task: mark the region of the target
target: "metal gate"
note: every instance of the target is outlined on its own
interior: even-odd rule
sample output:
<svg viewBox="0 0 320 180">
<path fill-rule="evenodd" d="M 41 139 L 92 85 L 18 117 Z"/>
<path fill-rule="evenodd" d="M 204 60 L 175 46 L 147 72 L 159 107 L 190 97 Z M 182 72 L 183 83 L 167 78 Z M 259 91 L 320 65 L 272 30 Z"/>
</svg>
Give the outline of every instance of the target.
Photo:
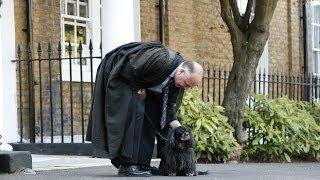
<svg viewBox="0 0 320 180">
<path fill-rule="evenodd" d="M 12 144 L 16 150 L 27 150 L 33 153 L 56 154 L 92 155 L 92 150 L 91 143 L 85 141 L 85 137 L 89 114 L 94 87 L 96 68 L 101 61 L 101 43 L 98 51 L 94 50 L 91 40 L 88 46 L 84 46 L 80 43 L 76 45 L 67 42 L 65 47 L 61 47 L 61 43 L 52 46 L 49 42 L 43 50 L 44 45 L 39 43 L 36 49 L 32 50 L 29 43 L 28 48 L 21 49 L 20 44 L 17 49 L 17 59 L 12 61 L 16 64 L 18 114 L 20 142 Z M 84 50 L 83 47 L 89 47 Z"/>
</svg>

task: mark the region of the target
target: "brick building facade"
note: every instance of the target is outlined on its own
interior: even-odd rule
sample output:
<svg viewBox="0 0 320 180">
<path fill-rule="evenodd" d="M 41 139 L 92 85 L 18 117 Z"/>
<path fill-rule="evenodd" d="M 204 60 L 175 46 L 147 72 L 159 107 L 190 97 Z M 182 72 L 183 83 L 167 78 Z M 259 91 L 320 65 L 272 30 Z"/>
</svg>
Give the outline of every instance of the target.
<svg viewBox="0 0 320 180">
<path fill-rule="evenodd" d="M 171 48 L 179 51 L 187 57 L 198 60 L 212 63 L 231 64 L 233 59 L 229 33 L 227 28 L 220 16 L 220 5 L 218 0 L 194 0 L 190 1 L 176 0 L 168 0 L 166 3 L 166 27 L 165 32 L 166 36 L 165 43 Z M 296 73 L 300 73 L 301 65 L 302 32 L 301 23 L 301 2 L 297 0 L 279 1 L 271 23 L 270 35 L 268 43 L 269 47 L 269 61 L 270 69 L 277 69 L 276 67 L 285 67 L 284 71 L 289 71 L 289 69 Z M 32 20 L 32 38 L 34 51 L 36 51 L 39 41 L 45 48 L 48 42 L 54 45 L 61 41 L 60 0 L 47 0 L 45 1 L 34 1 L 33 5 Z M 141 36 L 141 41 L 159 40 L 159 19 L 158 0 L 140 0 Z M 27 47 L 27 29 L 28 23 L 26 13 L 26 2 L 22 0 L 16 0 L 15 5 L 16 37 L 16 44 L 20 44 L 23 47 Z"/>
<path fill-rule="evenodd" d="M 166 6 L 167 19 L 166 26 L 166 39 L 165 43 L 170 47 L 179 51 L 187 57 L 194 59 L 217 64 L 227 65 L 231 65 L 233 61 L 232 47 L 228 30 L 220 15 L 220 4 L 218 0 L 193 0 L 189 1 L 177 0 L 168 0 Z M 291 71 L 296 74 L 301 72 L 301 54 L 302 42 L 301 11 L 302 6 L 300 0 L 293 0 L 289 1 L 279 1 L 271 23 L 270 35 L 268 43 L 269 47 L 269 71 L 282 71 L 286 72 Z M 156 7 L 158 0 L 152 0 L 150 1 L 141 1 L 141 32 L 143 41 L 153 40 L 157 38 L 159 33 L 158 29 L 158 11 Z M 281 69 L 276 68 L 281 66 Z"/>
<path fill-rule="evenodd" d="M 231 66 L 233 61 L 232 47 L 228 30 L 220 15 L 220 5 L 219 0 L 166 0 L 165 5 L 165 44 L 174 50 L 181 52 L 185 57 L 202 62 L 224 66 Z M 65 135 L 70 135 L 71 128 L 74 134 L 82 134 L 86 127 L 91 99 L 91 91 L 90 82 L 79 83 L 79 82 L 60 81 L 59 61 L 52 61 L 50 71 L 48 61 L 42 61 L 39 66 L 39 61 L 33 61 L 34 88 L 34 99 L 35 133 L 38 138 L 41 133 L 45 136 L 50 136 L 52 132 L 54 136 Z M 22 51 L 22 59 L 27 58 L 28 41 L 31 41 L 32 57 L 38 59 L 38 42 L 42 48 L 41 58 L 48 58 L 47 48 L 50 41 L 52 49 L 52 57 L 58 57 L 58 44 L 62 39 L 63 32 L 61 13 L 61 0 L 33 0 L 30 6 L 26 0 L 14 0 L 16 44 L 20 44 Z M 295 74 L 301 74 L 303 70 L 302 40 L 301 11 L 302 5 L 299 0 L 291 0 L 289 1 L 279 1 L 272 20 L 267 52 L 268 56 L 267 63 L 269 71 L 289 72 Z M 159 0 L 140 0 L 140 25 L 141 41 L 159 40 Z M 30 118 L 30 108 L 29 89 L 27 69 L 27 63 L 21 63 L 22 67 L 21 71 L 22 79 L 17 76 L 18 98 L 22 100 L 18 105 L 18 119 L 22 118 L 24 137 L 29 136 Z M 28 8 L 32 9 L 28 19 Z M 55 127 L 51 133 L 51 122 Z M 81 94 L 83 98 L 83 105 L 81 108 Z M 50 72 L 52 81 L 50 86 Z M 62 95 L 62 101 L 58 98 Z M 83 114 L 84 122 L 81 121 Z M 53 103 L 49 104 L 51 98 Z M 64 128 L 62 133 L 62 123 Z M 41 80 L 41 88 L 39 84 Z"/>
</svg>

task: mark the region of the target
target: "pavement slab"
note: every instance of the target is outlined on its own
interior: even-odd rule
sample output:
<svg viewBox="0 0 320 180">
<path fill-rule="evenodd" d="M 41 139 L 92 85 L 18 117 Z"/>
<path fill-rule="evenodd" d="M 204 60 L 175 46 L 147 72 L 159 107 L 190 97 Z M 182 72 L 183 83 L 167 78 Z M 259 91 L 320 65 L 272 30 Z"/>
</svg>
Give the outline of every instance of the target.
<svg viewBox="0 0 320 180">
<path fill-rule="evenodd" d="M 320 163 L 240 163 L 238 164 L 198 164 L 196 169 L 204 171 L 209 170 L 209 175 L 190 177 L 171 177 L 159 176 L 147 177 L 150 179 L 179 179 L 184 178 L 191 179 L 226 180 L 234 179 L 239 180 L 320 180 Z M 117 169 L 110 165 L 106 165 L 102 166 L 63 169 L 45 170 L 37 170 L 37 175 L 15 174 L 0 175 L 0 180 L 15 180 L 19 179 L 28 180 L 38 179 L 42 180 L 58 180 L 62 179 L 75 180 L 89 180 L 112 179 L 128 179 L 128 177 L 117 177 Z M 159 162 L 158 160 L 154 160 L 151 164 L 157 166 Z M 145 178 L 131 177 L 129 179 L 147 179 Z"/>
<path fill-rule="evenodd" d="M 116 168 L 112 166 L 109 159 L 87 157 L 87 156 L 40 155 L 32 154 L 32 166 L 36 174 L 30 173 L 29 175 L 22 171 L 11 174 L 4 174 L 0 175 L 0 180 L 32 180 L 36 179 L 45 180 L 61 180 L 59 179 L 76 180 L 121 179 L 128 179 L 128 177 L 118 177 Z M 238 164 L 198 164 L 196 169 L 203 171 L 209 171 L 208 175 L 192 177 L 174 177 L 154 176 L 148 178 L 155 179 L 178 179 L 185 178 L 194 179 L 227 180 L 231 179 L 244 180 L 285 180 L 289 179 L 304 180 L 316 180 L 320 179 L 320 163 L 240 163 Z M 152 166 L 158 166 L 160 159 L 152 159 Z M 142 178 L 138 178 L 130 177 L 130 179 L 144 179 Z"/>
</svg>

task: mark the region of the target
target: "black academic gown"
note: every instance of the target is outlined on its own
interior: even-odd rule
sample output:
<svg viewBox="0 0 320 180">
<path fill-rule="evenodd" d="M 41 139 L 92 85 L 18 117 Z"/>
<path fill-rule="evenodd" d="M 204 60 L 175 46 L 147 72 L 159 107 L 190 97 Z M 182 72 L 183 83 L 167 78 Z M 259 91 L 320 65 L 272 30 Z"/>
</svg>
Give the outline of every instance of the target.
<svg viewBox="0 0 320 180">
<path fill-rule="evenodd" d="M 163 82 L 174 70 L 177 66 L 169 56 L 169 51 L 165 46 L 158 42 L 143 43 L 135 42 L 120 46 L 107 54 L 102 61 L 98 68 L 96 78 L 94 95 L 91 108 L 86 139 L 92 142 L 94 148 L 108 152 L 109 159 L 113 159 L 120 156 L 131 158 L 133 151 L 134 123 L 132 120 L 132 115 L 135 110 L 135 100 L 137 95 L 136 91 L 141 88 L 147 88 L 156 86 Z"/>
</svg>

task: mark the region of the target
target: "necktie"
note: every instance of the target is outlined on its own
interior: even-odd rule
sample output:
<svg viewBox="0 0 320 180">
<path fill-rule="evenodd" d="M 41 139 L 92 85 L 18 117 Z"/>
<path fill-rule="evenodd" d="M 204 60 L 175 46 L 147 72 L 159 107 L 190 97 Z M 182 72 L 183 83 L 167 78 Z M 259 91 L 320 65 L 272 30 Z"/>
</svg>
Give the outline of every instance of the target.
<svg viewBox="0 0 320 180">
<path fill-rule="evenodd" d="M 160 124 L 162 130 L 165 126 L 166 122 L 166 119 L 167 105 L 168 99 L 169 87 L 170 81 L 169 81 L 166 86 L 165 86 L 163 91 L 164 95 L 163 99 L 162 114 Z"/>
</svg>

